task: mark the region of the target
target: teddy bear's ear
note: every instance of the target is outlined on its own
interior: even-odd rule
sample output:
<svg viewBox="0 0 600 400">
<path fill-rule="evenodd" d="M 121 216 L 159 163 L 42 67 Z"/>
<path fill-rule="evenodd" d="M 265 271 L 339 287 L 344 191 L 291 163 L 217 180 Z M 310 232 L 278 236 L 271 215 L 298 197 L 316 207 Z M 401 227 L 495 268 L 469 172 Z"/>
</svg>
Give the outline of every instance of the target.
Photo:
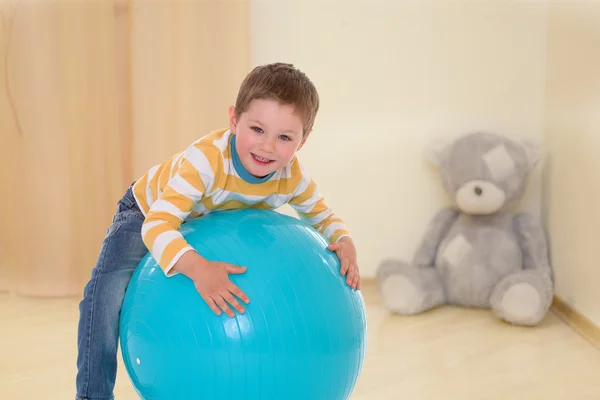
<svg viewBox="0 0 600 400">
<path fill-rule="evenodd" d="M 424 157 L 431 163 L 437 167 L 439 167 L 446 158 L 453 140 L 449 138 L 437 138 L 429 143 L 424 150 Z"/>
<path fill-rule="evenodd" d="M 540 145 L 530 140 L 521 140 L 521 144 L 526 153 L 528 165 L 530 170 L 534 169 L 541 160 L 543 155 L 542 149 Z"/>
</svg>

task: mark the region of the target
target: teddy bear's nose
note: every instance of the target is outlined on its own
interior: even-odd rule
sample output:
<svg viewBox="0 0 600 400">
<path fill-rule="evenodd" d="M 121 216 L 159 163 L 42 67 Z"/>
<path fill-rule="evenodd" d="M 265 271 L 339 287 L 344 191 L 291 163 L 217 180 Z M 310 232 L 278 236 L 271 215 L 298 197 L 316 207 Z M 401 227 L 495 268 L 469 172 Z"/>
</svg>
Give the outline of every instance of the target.
<svg viewBox="0 0 600 400">
<path fill-rule="evenodd" d="M 475 194 L 478 196 L 480 196 L 482 194 L 483 190 L 478 186 L 477 185 L 474 189 Z"/>
</svg>

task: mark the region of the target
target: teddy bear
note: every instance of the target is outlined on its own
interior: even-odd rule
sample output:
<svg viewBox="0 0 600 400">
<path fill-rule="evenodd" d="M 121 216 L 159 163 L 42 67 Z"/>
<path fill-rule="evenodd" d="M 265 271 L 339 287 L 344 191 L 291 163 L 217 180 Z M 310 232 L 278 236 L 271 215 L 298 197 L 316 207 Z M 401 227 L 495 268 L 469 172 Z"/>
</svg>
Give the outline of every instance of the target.
<svg viewBox="0 0 600 400">
<path fill-rule="evenodd" d="M 445 191 L 449 194 L 452 203 L 438 212 L 430 222 L 411 262 L 395 259 L 385 259 L 378 267 L 376 273 L 377 287 L 386 308 L 394 314 L 413 315 L 447 304 L 464 307 L 490 309 L 497 318 L 511 324 L 522 326 L 536 326 L 543 320 L 553 300 L 554 282 L 545 232 L 533 215 L 516 209 L 525 192 L 529 175 L 541 158 L 541 148 L 528 141 L 514 140 L 493 132 L 475 131 L 446 142 L 435 141 L 425 152 L 427 158 L 438 170 Z"/>
</svg>

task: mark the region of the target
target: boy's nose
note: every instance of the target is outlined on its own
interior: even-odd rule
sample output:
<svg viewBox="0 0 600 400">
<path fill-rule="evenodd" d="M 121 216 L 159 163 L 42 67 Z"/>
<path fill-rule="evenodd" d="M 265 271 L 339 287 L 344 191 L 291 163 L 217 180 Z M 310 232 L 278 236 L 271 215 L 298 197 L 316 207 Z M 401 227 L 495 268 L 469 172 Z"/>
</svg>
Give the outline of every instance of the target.
<svg viewBox="0 0 600 400">
<path fill-rule="evenodd" d="M 267 139 L 262 142 L 260 146 L 261 150 L 268 152 L 273 152 L 274 150 L 274 141 L 272 140 Z"/>
</svg>

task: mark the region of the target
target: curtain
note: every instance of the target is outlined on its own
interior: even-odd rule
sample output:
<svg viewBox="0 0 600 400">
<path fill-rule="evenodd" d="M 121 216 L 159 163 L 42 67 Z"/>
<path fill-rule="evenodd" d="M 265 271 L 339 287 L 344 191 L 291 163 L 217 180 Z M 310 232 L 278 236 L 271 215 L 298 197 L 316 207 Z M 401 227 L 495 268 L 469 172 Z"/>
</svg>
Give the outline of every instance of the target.
<svg viewBox="0 0 600 400">
<path fill-rule="evenodd" d="M 151 167 L 210 131 L 227 125 L 227 106 L 234 102 L 238 86 L 250 67 L 247 1 L 170 1 L 114 0 L 82 2 L 62 1 L 0 1 L 2 16 L 2 81 L 0 99 L 2 220 L 0 241 L 0 289 L 31 296 L 79 296 L 90 274 L 119 199 L 131 182 Z"/>
</svg>

